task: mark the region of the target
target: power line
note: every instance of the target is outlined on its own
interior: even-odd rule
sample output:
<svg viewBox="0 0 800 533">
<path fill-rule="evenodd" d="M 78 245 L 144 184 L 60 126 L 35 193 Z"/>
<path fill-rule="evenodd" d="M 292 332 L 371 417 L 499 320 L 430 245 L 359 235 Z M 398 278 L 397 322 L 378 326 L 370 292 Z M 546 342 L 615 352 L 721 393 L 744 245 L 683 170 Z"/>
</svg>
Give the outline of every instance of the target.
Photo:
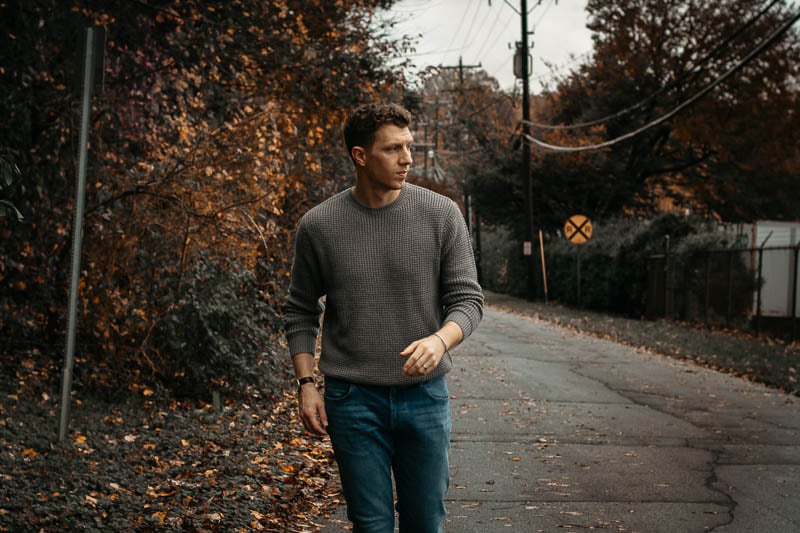
<svg viewBox="0 0 800 533">
<path fill-rule="evenodd" d="M 672 82 L 663 86 L 637 103 L 609 115 L 589 121 L 568 125 L 552 125 L 529 122 L 531 126 L 544 130 L 569 130 L 585 128 L 600 124 L 620 117 L 641 108 L 661 94 L 673 88 L 677 84 L 697 75 L 701 67 L 717 54 L 723 48 L 728 45 L 762 17 L 771 9 L 782 0 L 772 0 L 765 8 L 741 26 L 732 34 L 718 44 L 696 62 L 689 71 Z"/>
<path fill-rule="evenodd" d="M 478 17 L 479 12 L 480 13 L 482 4 L 479 1 L 476 5 L 477 7 L 473 16 L 473 18 L 467 31 L 464 39 L 464 43 L 462 45 L 462 51 L 466 51 L 467 44 L 472 36 L 472 30 Z"/>
<path fill-rule="evenodd" d="M 445 0 L 441 0 L 432 3 L 426 0 L 421 0 L 418 6 L 405 2 L 405 6 L 404 4 L 403 7 L 394 6 L 391 8 L 393 12 L 406 13 L 412 13 L 416 15 L 419 15 L 421 11 L 426 11 L 429 9 L 436 7 L 441 4 Z"/>
<path fill-rule="evenodd" d="M 542 21 L 545 16 L 549 11 L 555 4 L 557 0 L 552 0 L 545 8 L 541 15 L 539 17 L 537 21 L 532 25 L 532 28 L 535 32 L 535 30 Z"/>
<path fill-rule="evenodd" d="M 410 58 L 415 57 L 427 56 L 432 55 L 446 53 L 459 51 L 459 48 L 450 48 L 452 49 L 441 50 L 437 50 L 426 52 L 421 52 L 417 53 L 407 54 L 404 57 Z"/>
<path fill-rule="evenodd" d="M 513 55 L 509 53 L 508 56 L 505 61 L 496 68 L 491 74 L 492 77 L 496 77 L 496 74 L 502 69 L 506 67 L 513 58 Z"/>
<path fill-rule="evenodd" d="M 573 153 L 599 149 L 611 146 L 640 134 L 647 130 L 668 120 L 690 105 L 704 96 L 718 85 L 730 77 L 757 56 L 767 47 L 783 35 L 793 25 L 800 19 L 800 10 L 794 16 L 781 26 L 739 62 L 715 80 L 708 84 L 692 97 L 682 103 L 666 114 L 633 131 L 602 143 L 583 146 L 559 146 L 548 143 L 523 132 L 523 137 L 529 142 L 549 150 L 564 153 Z"/>
<path fill-rule="evenodd" d="M 484 52 L 488 53 L 487 49 L 487 45 L 492 37 L 492 35 L 496 27 L 501 15 L 503 14 L 504 10 L 498 8 L 497 13 L 484 41 L 478 49 L 478 51 L 474 56 L 482 60 L 484 56 Z M 491 50 L 491 46 L 495 44 L 499 37 L 503 35 L 502 30 L 494 39 L 488 49 Z"/>
<path fill-rule="evenodd" d="M 452 34 L 451 39 L 446 48 L 449 49 L 451 48 L 456 37 L 459 33 L 463 25 L 467 15 L 469 9 L 467 8 L 462 12 L 462 16 L 457 27 L 455 32 Z"/>
</svg>

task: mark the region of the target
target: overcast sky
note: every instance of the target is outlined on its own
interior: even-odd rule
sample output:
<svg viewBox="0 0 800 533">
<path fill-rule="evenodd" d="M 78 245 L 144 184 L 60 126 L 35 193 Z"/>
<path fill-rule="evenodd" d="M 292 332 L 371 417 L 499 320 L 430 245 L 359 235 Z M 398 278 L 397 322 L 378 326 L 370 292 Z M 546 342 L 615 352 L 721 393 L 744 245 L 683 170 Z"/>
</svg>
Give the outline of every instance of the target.
<svg viewBox="0 0 800 533">
<path fill-rule="evenodd" d="M 481 65 L 486 72 L 497 79 L 503 89 L 512 89 L 515 83 L 513 72 L 513 57 L 515 44 L 521 36 L 520 0 L 491 0 L 491 7 L 488 0 L 400 0 L 388 15 L 399 23 L 395 28 L 397 35 L 420 35 L 416 51 L 410 58 L 419 67 L 431 65 L 457 65 L 461 56 L 464 65 Z M 534 32 L 529 41 L 532 45 L 533 67 L 531 73 L 531 92 L 540 92 L 542 81 L 552 78 L 552 71 L 546 64 L 550 64 L 558 70 L 567 70 L 591 51 L 591 33 L 586 29 L 585 0 L 543 0 L 537 6 L 538 0 L 528 0 L 528 28 Z"/>
</svg>

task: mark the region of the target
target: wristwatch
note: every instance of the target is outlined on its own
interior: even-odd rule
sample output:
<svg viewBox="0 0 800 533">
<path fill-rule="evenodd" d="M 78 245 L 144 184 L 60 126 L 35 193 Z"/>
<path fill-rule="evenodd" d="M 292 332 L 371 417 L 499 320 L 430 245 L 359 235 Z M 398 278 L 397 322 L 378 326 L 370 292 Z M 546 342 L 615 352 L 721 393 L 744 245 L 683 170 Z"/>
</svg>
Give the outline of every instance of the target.
<svg viewBox="0 0 800 533">
<path fill-rule="evenodd" d="M 310 376 L 305 376 L 307 377 L 303 377 L 296 380 L 297 381 L 298 391 L 302 388 L 302 386 L 308 383 L 316 384 L 314 377 Z"/>
</svg>

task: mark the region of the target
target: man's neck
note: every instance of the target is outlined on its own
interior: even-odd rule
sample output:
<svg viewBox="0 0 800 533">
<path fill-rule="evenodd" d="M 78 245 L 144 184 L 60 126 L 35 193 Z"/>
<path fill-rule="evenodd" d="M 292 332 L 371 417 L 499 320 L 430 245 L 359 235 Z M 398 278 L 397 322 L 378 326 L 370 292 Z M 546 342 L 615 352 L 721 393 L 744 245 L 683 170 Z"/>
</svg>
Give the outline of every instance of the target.
<svg viewBox="0 0 800 533">
<path fill-rule="evenodd" d="M 401 190 L 387 189 L 376 190 L 356 183 L 352 193 L 357 202 L 369 208 L 380 208 L 388 206 L 399 198 Z"/>
</svg>

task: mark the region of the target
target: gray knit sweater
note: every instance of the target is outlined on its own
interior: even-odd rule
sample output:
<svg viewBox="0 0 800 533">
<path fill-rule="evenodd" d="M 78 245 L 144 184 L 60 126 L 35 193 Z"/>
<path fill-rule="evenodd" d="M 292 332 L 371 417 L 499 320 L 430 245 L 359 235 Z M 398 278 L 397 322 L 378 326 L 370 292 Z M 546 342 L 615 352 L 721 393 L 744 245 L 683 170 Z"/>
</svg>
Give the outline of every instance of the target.
<svg viewBox="0 0 800 533">
<path fill-rule="evenodd" d="M 401 374 L 405 359 L 398 353 L 413 341 L 432 334 L 447 320 L 459 325 L 466 339 L 482 319 L 483 297 L 477 278 L 474 259 L 466 225 L 457 205 L 449 198 L 417 186 L 406 183 L 397 200 L 384 208 L 372 209 L 357 203 L 350 189 L 334 196 L 308 211 L 301 219 L 295 239 L 295 253 L 289 295 L 284 310 L 286 335 L 291 355 L 306 352 L 315 353 L 320 317 L 324 313 L 320 370 L 328 376 L 370 385 L 399 385 L 416 383 L 446 374 L 454 367 L 450 354 L 443 357 L 437 369 L 425 376 L 409 377 Z"/>
</svg>

